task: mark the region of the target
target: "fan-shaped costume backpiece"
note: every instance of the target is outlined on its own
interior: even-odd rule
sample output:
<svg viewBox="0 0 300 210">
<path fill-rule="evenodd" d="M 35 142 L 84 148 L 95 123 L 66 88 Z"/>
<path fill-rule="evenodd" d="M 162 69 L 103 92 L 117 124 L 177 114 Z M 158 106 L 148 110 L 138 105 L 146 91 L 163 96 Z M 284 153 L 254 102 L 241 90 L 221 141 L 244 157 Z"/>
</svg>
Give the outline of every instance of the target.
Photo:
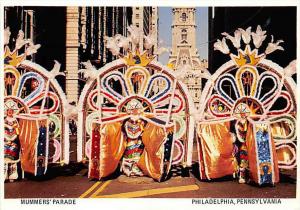
<svg viewBox="0 0 300 210">
<path fill-rule="evenodd" d="M 182 82 L 178 81 L 171 70 L 154 61 L 154 56 L 147 50 L 141 53 L 137 47 L 135 51 L 127 51 L 127 54 L 97 70 L 89 63 L 85 63 L 87 68 L 84 72 L 89 79 L 81 94 L 78 105 L 79 109 L 78 120 L 82 125 L 78 131 L 78 160 L 89 160 L 89 176 L 98 179 L 109 176 L 117 170 L 119 165 L 121 171 L 129 176 L 149 176 L 158 181 L 163 181 L 168 174 L 172 164 L 181 164 L 185 167 L 192 164 L 192 148 L 194 133 L 193 117 L 189 115 L 193 108 L 193 102 Z M 118 37 L 109 38 L 110 45 L 115 46 L 119 45 L 119 40 L 128 38 Z"/>
<path fill-rule="evenodd" d="M 244 183 L 249 179 L 259 184 L 273 184 L 279 181 L 279 168 L 295 169 L 296 163 L 296 136 L 295 132 L 296 102 L 295 97 L 296 85 L 291 76 L 296 72 L 293 63 L 284 69 L 275 63 L 266 59 L 267 55 L 279 49 L 284 50 L 280 45 L 281 41 L 273 42 L 273 38 L 264 53 L 259 55 L 259 48 L 266 37 L 265 32 L 258 26 L 256 32 L 251 33 L 250 28 L 245 31 L 241 28 L 234 33 L 237 41 L 243 40 L 245 44 L 244 50 L 238 49 L 238 55 L 231 54 L 225 39 L 216 41 L 214 48 L 230 56 L 231 60 L 223 65 L 209 78 L 203 92 L 200 102 L 204 105 L 199 113 L 202 117 L 197 126 L 199 159 L 201 179 L 217 178 L 234 173 L 238 170 L 240 183 Z M 252 50 L 250 45 L 252 39 L 256 49 Z M 240 43 L 234 46 L 240 47 Z"/>
<path fill-rule="evenodd" d="M 5 177 L 8 179 L 14 179 L 18 178 L 18 171 L 17 167 L 19 163 L 22 170 L 35 175 L 41 175 L 45 174 L 49 163 L 57 163 L 61 164 L 69 162 L 69 137 L 68 124 L 63 112 L 67 102 L 66 98 L 55 78 L 58 74 L 60 64 L 56 63 L 53 70 L 50 72 L 33 62 L 26 60 L 26 57 L 34 53 L 33 48 L 39 49 L 40 45 L 34 45 L 29 41 L 23 40 L 23 46 L 16 45 L 16 48 L 11 52 L 8 46 L 5 46 L 4 63 L 4 83 L 5 87 L 4 94 L 4 104 L 5 114 L 4 118 L 5 126 L 4 146 L 5 148 Z M 25 52 L 19 56 L 18 53 L 20 48 L 25 48 Z M 19 31 L 18 42 L 22 39 L 23 32 Z"/>
</svg>

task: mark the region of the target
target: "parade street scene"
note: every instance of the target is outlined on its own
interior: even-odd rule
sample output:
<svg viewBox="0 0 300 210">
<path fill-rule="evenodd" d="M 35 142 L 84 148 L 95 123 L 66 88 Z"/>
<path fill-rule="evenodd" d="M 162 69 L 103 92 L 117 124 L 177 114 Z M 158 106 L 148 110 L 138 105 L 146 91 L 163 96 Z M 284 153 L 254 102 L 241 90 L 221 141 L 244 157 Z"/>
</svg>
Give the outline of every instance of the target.
<svg viewBox="0 0 300 210">
<path fill-rule="evenodd" d="M 81 200 L 113 198 L 270 198 L 262 201 L 271 204 L 281 203 L 280 199 L 295 199 L 297 180 L 297 150 L 296 39 L 296 7 L 152 7 L 50 6 L 5 6 L 4 11 L 3 45 L 4 55 L 3 84 L 4 88 L 3 151 L 3 176 L 4 200 L 38 198 L 74 198 Z M 192 200 L 199 204 L 202 200 Z"/>
</svg>

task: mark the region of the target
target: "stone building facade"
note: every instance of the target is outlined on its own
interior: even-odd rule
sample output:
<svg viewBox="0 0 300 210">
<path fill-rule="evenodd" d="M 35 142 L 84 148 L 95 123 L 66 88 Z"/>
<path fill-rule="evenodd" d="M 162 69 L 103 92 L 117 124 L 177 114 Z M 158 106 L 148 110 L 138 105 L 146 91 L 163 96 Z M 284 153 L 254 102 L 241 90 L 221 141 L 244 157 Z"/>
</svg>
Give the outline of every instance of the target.
<svg viewBox="0 0 300 210">
<path fill-rule="evenodd" d="M 74 101 L 76 102 L 78 98 L 78 87 L 81 89 L 85 83 L 84 78 L 78 77 L 78 69 L 82 68 L 80 63 L 91 59 L 92 64 L 98 68 L 102 67 L 116 58 L 106 49 L 104 37 L 108 36 L 111 37 L 117 34 L 127 36 L 127 27 L 133 24 L 143 29 L 146 35 L 155 30 L 157 33 L 157 8 L 153 7 L 67 7 L 66 54 L 66 68 L 67 72 L 66 91 L 69 102 Z M 139 46 L 143 46 L 143 38 Z"/>
<path fill-rule="evenodd" d="M 85 79 L 78 74 L 78 69 L 82 68 L 81 62 L 84 62 L 90 60 L 93 65 L 99 68 L 115 59 L 115 57 L 105 48 L 105 37 L 107 36 L 111 37 L 117 34 L 126 35 L 127 31 L 126 29 L 132 22 L 132 7 L 67 7 L 66 15 L 67 19 L 66 28 L 66 70 L 67 74 L 66 81 L 66 91 L 69 102 L 77 101 L 79 94 L 78 94 L 85 84 Z"/>
<path fill-rule="evenodd" d="M 201 79 L 200 75 L 201 71 L 205 65 L 205 63 L 201 62 L 199 56 L 198 51 L 196 48 L 196 27 L 197 29 L 196 20 L 196 8 L 172 8 L 172 46 L 170 55 L 169 62 L 176 72 L 179 68 L 184 65 L 189 65 L 191 69 L 196 74 L 187 74 L 184 80 L 184 82 L 187 86 L 190 93 L 193 98 L 195 106 L 198 110 L 199 106 L 201 91 Z"/>
</svg>

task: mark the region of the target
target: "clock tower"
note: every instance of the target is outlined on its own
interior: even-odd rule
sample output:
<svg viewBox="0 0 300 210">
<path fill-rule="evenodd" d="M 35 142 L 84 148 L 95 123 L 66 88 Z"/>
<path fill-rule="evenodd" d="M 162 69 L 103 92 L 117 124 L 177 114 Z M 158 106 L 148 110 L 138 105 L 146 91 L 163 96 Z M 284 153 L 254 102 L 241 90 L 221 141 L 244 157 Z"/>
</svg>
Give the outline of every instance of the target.
<svg viewBox="0 0 300 210">
<path fill-rule="evenodd" d="M 200 74 L 202 69 L 198 51 L 196 48 L 196 31 L 197 27 L 196 22 L 196 8 L 173 8 L 172 11 L 172 46 L 170 55 L 169 62 L 176 72 L 179 68 L 184 65 L 189 65 L 191 69 L 196 74 L 187 74 L 185 78 L 184 77 L 184 82 L 187 86 L 190 93 L 193 98 L 195 106 L 198 110 L 199 106 L 201 91 L 201 79 Z"/>
</svg>

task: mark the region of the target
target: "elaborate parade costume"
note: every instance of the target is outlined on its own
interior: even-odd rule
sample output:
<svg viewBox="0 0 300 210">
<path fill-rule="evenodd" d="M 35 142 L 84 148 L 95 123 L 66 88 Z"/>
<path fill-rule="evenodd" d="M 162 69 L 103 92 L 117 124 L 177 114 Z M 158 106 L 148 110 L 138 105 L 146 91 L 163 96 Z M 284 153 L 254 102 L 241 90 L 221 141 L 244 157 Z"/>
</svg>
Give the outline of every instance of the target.
<svg viewBox="0 0 300 210">
<path fill-rule="evenodd" d="M 193 103 L 187 89 L 182 82 L 177 80 L 172 71 L 166 67 L 153 60 L 155 56 L 151 53 L 152 45 L 148 44 L 146 50 L 141 53 L 138 40 L 143 37 L 143 32 L 131 25 L 128 29 L 130 36 L 126 37 L 119 35 L 112 37 L 107 37 L 107 46 L 112 53 L 120 58 L 97 70 L 88 62 L 84 63 L 86 69 L 82 70 L 86 78 L 90 80 L 84 88 L 79 99 L 78 106 L 79 111 L 78 116 L 79 125 L 78 134 L 78 160 L 89 161 L 89 176 L 98 179 L 109 176 L 117 170 L 119 165 L 121 172 L 129 176 L 149 176 L 158 181 L 162 181 L 167 177 L 172 164 L 180 164 L 186 167 L 192 165 L 192 148 L 194 133 L 193 117 L 188 114 L 193 108 Z M 126 43 L 131 43 L 131 51 Z M 125 54 L 121 55 L 120 48 Z"/>
<path fill-rule="evenodd" d="M 233 37 L 226 33 L 222 33 L 225 37 L 215 43 L 214 48 L 230 56 L 231 60 L 220 67 L 208 80 L 201 98 L 201 103 L 205 104 L 200 111 L 200 119 L 197 127 L 200 174 L 201 179 L 212 179 L 238 173 L 240 183 L 252 181 L 260 185 L 267 184 L 273 185 L 279 181 L 279 168 L 291 169 L 295 167 L 295 120 L 296 102 L 294 93 L 296 85 L 291 76 L 296 72 L 294 62 L 284 69 L 264 57 L 276 50 L 284 48 L 279 45 L 280 41 L 274 43 L 272 39 L 263 54 L 258 54 L 258 49 L 266 37 L 264 31 L 258 26 L 256 32 L 251 32 L 250 26 L 246 31 L 242 29 L 236 30 Z M 238 50 L 238 56 L 231 53 L 226 43 L 228 38 Z M 246 46 L 244 50 L 240 50 L 242 38 Z M 252 39 L 256 50 L 251 50 L 250 45 Z M 231 94 L 224 90 L 229 87 Z M 233 122 L 235 126 L 228 124 Z"/>
<path fill-rule="evenodd" d="M 140 159 L 144 149 L 144 145 L 141 138 L 144 128 L 145 122 L 144 122 L 140 120 L 137 121 L 129 120 L 124 123 L 124 129 L 127 137 L 126 141 L 127 141 L 125 150 L 123 155 L 121 167 L 121 171 L 122 171 L 128 176 L 142 176 L 143 174 L 137 164 L 138 163 Z"/>
<path fill-rule="evenodd" d="M 67 107 L 67 101 L 65 96 L 55 78 L 59 74 L 59 63 L 56 63 L 52 71 L 48 71 L 37 64 L 27 60 L 26 57 L 35 54 L 40 45 L 35 45 L 29 40 L 24 41 L 24 33 L 20 30 L 18 36 L 15 40 L 15 48 L 12 52 L 6 42 L 4 57 L 4 83 L 5 87 L 4 96 L 4 102 L 5 114 L 4 118 L 5 126 L 4 146 L 5 160 L 5 177 L 9 179 L 14 179 L 18 178 L 17 170 L 32 174 L 37 176 L 45 174 L 49 163 L 68 163 L 69 159 L 69 153 L 68 132 L 69 128 L 68 123 L 68 116 L 63 112 Z M 8 41 L 10 34 L 9 28 L 5 28 L 5 35 Z M 20 49 L 25 49 L 24 53 L 20 55 L 18 54 Z M 20 164 L 21 168 L 16 169 Z M 48 128 L 50 123 L 51 129 Z"/>
<path fill-rule="evenodd" d="M 173 135 L 174 129 L 172 124 L 166 127 L 165 125 L 161 124 L 161 126 L 148 120 L 143 112 L 143 107 L 139 100 L 133 99 L 128 102 L 126 109 L 127 115 L 122 114 L 122 120 L 110 123 L 94 123 L 93 134 L 91 146 L 91 157 L 89 169 L 89 177 L 100 179 L 108 176 L 115 172 L 119 165 L 122 172 L 123 172 L 128 176 L 140 176 L 147 175 L 158 181 L 162 181 L 165 177 L 170 169 L 171 163 L 171 152 L 173 145 Z"/>
</svg>

